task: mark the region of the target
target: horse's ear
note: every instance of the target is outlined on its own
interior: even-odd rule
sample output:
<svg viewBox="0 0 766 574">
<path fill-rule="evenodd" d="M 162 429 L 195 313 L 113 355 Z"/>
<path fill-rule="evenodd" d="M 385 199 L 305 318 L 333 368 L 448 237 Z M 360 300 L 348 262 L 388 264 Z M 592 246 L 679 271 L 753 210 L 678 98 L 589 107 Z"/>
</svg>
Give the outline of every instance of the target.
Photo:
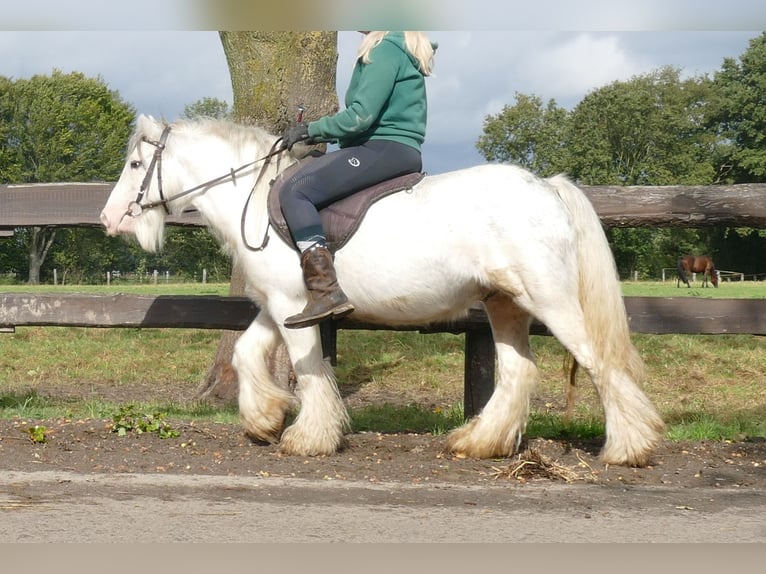
<svg viewBox="0 0 766 574">
<path fill-rule="evenodd" d="M 156 125 L 156 122 L 153 117 L 144 114 L 140 114 L 137 118 L 136 123 L 136 127 L 138 132 L 142 133 L 146 133 L 151 131 L 152 127 Z"/>
</svg>

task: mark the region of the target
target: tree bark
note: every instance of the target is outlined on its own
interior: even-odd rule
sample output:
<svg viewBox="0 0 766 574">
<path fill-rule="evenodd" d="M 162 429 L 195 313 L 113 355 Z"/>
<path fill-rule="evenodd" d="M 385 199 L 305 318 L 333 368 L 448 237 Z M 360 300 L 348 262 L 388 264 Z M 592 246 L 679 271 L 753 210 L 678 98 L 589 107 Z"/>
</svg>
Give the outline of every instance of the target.
<svg viewBox="0 0 766 574">
<path fill-rule="evenodd" d="M 299 105 L 305 109 L 303 120 L 309 121 L 334 112 L 339 108 L 335 88 L 337 53 L 337 32 L 267 32 L 261 31 L 223 32 L 219 33 L 230 71 L 234 99 L 233 106 L 235 119 L 242 123 L 258 125 L 276 135 L 296 121 Z M 235 402 L 238 394 L 238 381 L 231 363 L 234 347 L 241 334 L 236 331 L 224 331 L 214 361 L 197 393 L 198 397 L 226 403 Z M 286 384 L 292 375 L 292 367 L 284 345 L 280 345 L 269 358 L 269 367 L 275 379 Z M 236 263 L 231 274 L 230 295 L 244 296 L 244 274 Z"/>
<path fill-rule="evenodd" d="M 40 272 L 48 252 L 55 238 L 56 232 L 55 228 L 34 226 L 30 230 L 30 236 L 28 246 L 28 257 L 29 265 L 28 284 L 37 286 L 40 282 Z"/>
</svg>

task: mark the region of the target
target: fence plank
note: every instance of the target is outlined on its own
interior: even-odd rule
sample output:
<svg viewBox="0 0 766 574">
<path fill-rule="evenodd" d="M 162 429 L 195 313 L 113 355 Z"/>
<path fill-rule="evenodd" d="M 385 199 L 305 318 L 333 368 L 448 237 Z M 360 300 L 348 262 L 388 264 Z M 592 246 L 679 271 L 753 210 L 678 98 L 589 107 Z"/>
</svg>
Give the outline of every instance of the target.
<svg viewBox="0 0 766 574">
<path fill-rule="evenodd" d="M 647 225 L 665 227 L 701 227 L 715 225 L 766 227 L 766 184 L 738 184 L 707 186 L 581 186 L 606 227 L 638 227 Z M 0 185 L 0 229 L 29 226 L 100 226 L 99 215 L 114 184 L 104 182 L 100 183 L 64 183 L 9 185 Z M 188 212 L 179 217 L 170 217 L 167 222 L 172 225 L 202 225 L 201 220 L 196 212 Z"/>
<path fill-rule="evenodd" d="M 635 297 L 625 297 L 625 304 L 631 331 L 641 333 L 666 334 L 743 334 L 766 335 L 766 299 L 736 299 L 685 297 Z"/>
<path fill-rule="evenodd" d="M 8 185 L 0 185 L 0 228 L 11 229 L 17 227 L 37 226 L 70 227 L 100 227 L 101 223 L 99 219 L 100 213 L 115 183 L 98 183 L 51 183 Z M 174 225 L 202 226 L 202 221 L 197 212 L 187 212 L 179 216 L 169 216 L 168 223 Z"/>
<path fill-rule="evenodd" d="M 187 328 L 245 330 L 256 314 L 258 308 L 248 298 L 223 296 L 153 296 L 118 294 L 112 295 L 37 293 L 0 293 L 0 326 L 69 326 L 115 328 L 125 327 L 162 328 Z M 673 333 L 698 334 L 749 334 L 766 335 L 766 299 L 718 299 L 695 297 L 633 297 L 624 297 L 631 331 L 638 333 L 666 334 Z M 482 307 L 476 305 L 464 319 L 432 325 L 383 326 L 354 321 L 351 317 L 342 319 L 337 326 L 342 329 L 415 330 L 425 333 L 442 332 L 462 333 L 487 327 L 487 319 Z M 548 334 L 547 329 L 536 322 L 530 331 L 534 334 Z"/>
<path fill-rule="evenodd" d="M 581 186 L 590 200 L 604 225 L 608 227 L 638 227 L 647 226 L 670 227 L 690 227 L 694 228 L 718 225 L 766 227 L 766 184 L 735 184 L 737 185 L 684 186 Z"/>
<path fill-rule="evenodd" d="M 121 294 L 105 295 L 39 293 L 0 293 L 0 332 L 19 326 L 46 326 L 227 329 L 244 330 L 257 315 L 257 307 L 246 298 L 210 296 L 146 296 Z M 718 334 L 735 333 L 766 335 L 766 299 L 731 299 L 636 297 L 625 297 L 625 303 L 632 332 L 663 334 L 668 333 Z M 418 330 L 424 333 L 444 332 L 465 333 L 464 352 L 464 411 L 466 418 L 477 414 L 486 403 L 494 390 L 495 356 L 492 336 L 483 307 L 477 306 L 462 320 L 426 326 L 381 326 L 359 322 L 345 317 L 330 329 L 322 329 L 322 343 L 326 357 L 335 363 L 335 328 L 356 329 Z M 530 331 L 535 334 L 549 334 L 544 325 L 534 322 Z"/>
<path fill-rule="evenodd" d="M 146 296 L 119 294 L 111 295 L 64 294 L 46 293 L 34 294 L 24 293 L 0 293 L 0 326 L 62 326 L 116 328 L 187 328 L 245 330 L 256 314 L 258 309 L 249 299 L 242 297 L 194 296 Z"/>
</svg>

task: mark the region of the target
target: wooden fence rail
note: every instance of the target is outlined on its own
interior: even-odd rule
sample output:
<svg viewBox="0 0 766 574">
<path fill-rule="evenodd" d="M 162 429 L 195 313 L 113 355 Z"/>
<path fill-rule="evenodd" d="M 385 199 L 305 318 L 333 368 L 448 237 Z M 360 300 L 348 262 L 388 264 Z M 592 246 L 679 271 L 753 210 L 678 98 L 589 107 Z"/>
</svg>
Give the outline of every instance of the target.
<svg viewBox="0 0 766 574">
<path fill-rule="evenodd" d="M 66 326 L 104 328 L 188 328 L 245 330 L 259 310 L 249 299 L 239 297 L 201 296 L 146 296 L 119 294 L 111 295 L 0 293 L 0 328 L 12 329 L 18 326 Z M 766 299 L 733 299 L 626 297 L 625 302 L 631 330 L 638 333 L 743 334 L 766 335 Z M 490 397 L 494 384 L 494 350 L 491 332 L 482 306 L 477 304 L 465 318 L 452 322 L 420 326 L 384 326 L 367 324 L 348 318 L 323 324 L 322 338 L 326 356 L 334 361 L 336 354 L 335 329 L 380 330 L 415 330 L 424 333 L 464 333 L 464 409 L 467 416 L 477 413 Z M 534 334 L 549 335 L 544 325 L 535 322 L 530 330 Z"/>
<path fill-rule="evenodd" d="M 51 326 L 165 328 L 245 329 L 258 312 L 256 306 L 246 298 L 201 296 L 158 296 L 0 293 L 0 329 L 11 330 L 17 326 Z M 699 227 L 715 225 L 766 227 L 766 183 L 726 186 L 677 186 L 641 187 L 583 186 L 584 190 L 606 227 Z M 766 299 L 742 300 L 734 299 L 625 297 L 631 331 L 640 333 L 737 334 L 766 335 Z M 112 183 L 56 183 L 0 186 L 0 236 L 12 234 L 13 228 L 31 226 L 99 226 L 99 213 L 112 187 Z M 467 317 L 459 321 L 434 325 L 384 327 L 356 322 L 352 317 L 323 324 L 323 344 L 327 357 L 335 357 L 335 329 L 369 329 L 414 330 L 425 333 L 448 332 L 465 334 L 465 411 L 467 415 L 475 414 L 486 403 L 494 384 L 494 351 L 491 332 L 482 306 L 477 305 Z M 190 212 L 167 220 L 170 225 L 200 226 L 201 221 L 196 212 Z M 532 334 L 548 334 L 544 325 L 534 323 L 531 330 Z"/>
<path fill-rule="evenodd" d="M 723 186 L 580 186 L 593 204 L 605 227 L 700 227 L 716 225 L 748 226 L 761 228 L 766 227 L 766 184 L 739 184 Z M 0 229 L 11 230 L 16 227 L 35 226 L 100 226 L 99 215 L 114 184 L 103 182 L 99 183 L 64 183 L 9 185 L 0 185 Z M 168 224 L 197 226 L 201 224 L 198 214 L 191 212 L 168 220 Z"/>
</svg>

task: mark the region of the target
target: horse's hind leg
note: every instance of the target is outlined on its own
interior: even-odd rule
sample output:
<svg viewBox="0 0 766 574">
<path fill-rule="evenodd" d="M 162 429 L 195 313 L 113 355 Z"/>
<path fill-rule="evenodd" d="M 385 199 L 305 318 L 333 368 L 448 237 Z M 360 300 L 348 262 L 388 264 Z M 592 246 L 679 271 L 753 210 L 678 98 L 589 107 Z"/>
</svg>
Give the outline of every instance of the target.
<svg viewBox="0 0 766 574">
<path fill-rule="evenodd" d="M 497 379 L 494 392 L 480 414 L 461 427 L 452 432 L 448 438 L 448 446 L 451 451 L 471 457 L 482 458 L 513 455 L 519 445 L 527 423 L 530 396 L 539 376 L 529 344 L 530 315 L 518 306 L 508 296 L 496 295 L 484 303 L 493 332 L 497 357 Z"/>
<path fill-rule="evenodd" d="M 261 312 L 246 331 L 241 336 L 235 346 L 232 362 L 238 378 L 239 394 L 238 398 L 240 419 L 246 434 L 253 440 L 271 443 L 277 442 L 281 434 L 287 412 L 295 402 L 295 398 L 288 388 L 279 385 L 274 379 L 268 367 L 268 360 L 272 352 L 280 341 L 279 333 L 275 324 L 266 313 Z"/>
<path fill-rule="evenodd" d="M 293 424 L 285 429 L 280 444 L 280 451 L 286 454 L 309 456 L 331 454 L 342 448 L 344 432 L 350 427 L 347 413 L 336 384 L 333 368 L 323 357 L 318 326 L 295 330 L 283 330 L 283 336 L 291 357 L 297 381 L 296 393 L 301 403 L 300 410 Z"/>
<path fill-rule="evenodd" d="M 604 411 L 606 423 L 606 440 L 602 452 L 603 461 L 610 464 L 641 466 L 648 464 L 651 455 L 661 438 L 664 424 L 650 401 L 637 383 L 643 366 L 638 353 L 628 337 L 612 340 L 605 340 L 599 343 L 589 336 L 585 326 L 585 318 L 578 304 L 559 301 L 558 308 L 550 306 L 539 312 L 538 317 L 567 349 L 581 367 L 587 372 L 598 392 Z"/>
</svg>

